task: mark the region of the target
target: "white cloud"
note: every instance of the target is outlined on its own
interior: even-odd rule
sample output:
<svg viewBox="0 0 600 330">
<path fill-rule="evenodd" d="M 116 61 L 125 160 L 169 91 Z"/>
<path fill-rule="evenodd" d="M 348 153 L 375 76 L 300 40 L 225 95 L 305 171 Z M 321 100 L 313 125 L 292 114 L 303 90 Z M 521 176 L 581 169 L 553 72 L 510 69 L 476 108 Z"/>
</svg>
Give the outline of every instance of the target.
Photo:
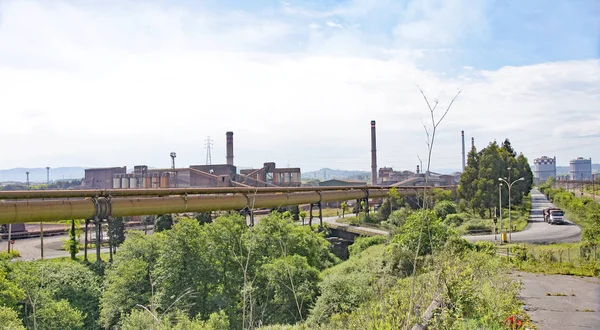
<svg viewBox="0 0 600 330">
<path fill-rule="evenodd" d="M 343 28 L 341 24 L 329 21 L 325 23 L 327 24 L 326 25 L 333 28 Z"/>
<path fill-rule="evenodd" d="M 460 129 L 464 129 L 468 137 L 475 136 L 478 147 L 489 141 L 509 137 L 531 160 L 545 149 L 583 145 L 566 140 L 574 129 L 600 108 L 600 64 L 598 60 L 551 63 L 522 67 L 506 67 L 496 71 L 466 70 L 462 77 L 451 77 L 419 67 L 418 58 L 425 50 L 379 49 L 365 45 L 355 33 L 346 30 L 330 35 L 320 34 L 306 22 L 300 24 L 243 13 L 222 14 L 146 5 L 118 12 L 42 2 L 10 1 L 0 6 L 0 107 L 2 114 L 0 137 L 4 142 L 3 153 L 13 155 L 0 160 L 0 167 L 73 165 L 96 166 L 145 164 L 168 167 L 168 152 L 177 151 L 179 165 L 204 162 L 204 139 L 209 134 L 215 141 L 213 161 L 224 160 L 224 132 L 234 130 L 236 164 L 253 167 L 270 160 L 308 170 L 324 166 L 369 169 L 369 123 L 372 118 L 378 121 L 379 165 L 413 168 L 417 163 L 417 155 L 425 155 L 424 136 L 419 118 L 427 118 L 426 107 L 415 85 L 420 85 L 432 99 L 439 98 L 441 108 L 460 87 L 463 92 L 441 127 L 433 166 L 439 168 L 460 168 Z M 591 146 L 559 152 L 559 163 L 565 163 L 570 156 L 600 157 Z M 307 47 L 282 51 L 283 45 L 291 47 L 301 39 Z M 564 114 L 571 115 L 572 122 L 565 122 Z M 452 30 L 463 34 L 462 26 Z"/>
</svg>

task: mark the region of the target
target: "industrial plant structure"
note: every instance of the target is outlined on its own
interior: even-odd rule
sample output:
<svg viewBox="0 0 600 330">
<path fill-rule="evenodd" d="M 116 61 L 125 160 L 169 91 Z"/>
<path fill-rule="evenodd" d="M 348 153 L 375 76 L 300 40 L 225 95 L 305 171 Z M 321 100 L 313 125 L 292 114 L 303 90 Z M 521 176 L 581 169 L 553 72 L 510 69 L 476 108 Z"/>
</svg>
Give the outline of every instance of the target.
<svg viewBox="0 0 600 330">
<path fill-rule="evenodd" d="M 300 168 L 277 168 L 275 162 L 268 162 L 263 164 L 263 167 L 258 169 L 245 169 L 240 171 L 241 175 L 247 178 L 272 185 L 278 186 L 295 187 L 301 186 L 301 172 Z"/>
<path fill-rule="evenodd" d="M 586 159 L 582 157 L 578 157 L 578 158 L 570 161 L 570 176 L 571 180 L 592 180 L 592 167 L 591 158 Z"/>
<path fill-rule="evenodd" d="M 275 187 L 279 186 L 294 187 L 301 185 L 301 168 L 277 168 L 273 162 L 264 163 L 264 167 L 257 169 L 243 170 L 238 175 L 237 168 L 233 164 L 233 132 L 226 132 L 226 164 L 198 165 L 192 165 L 187 168 L 176 168 L 174 163 L 175 153 L 171 153 L 173 164 L 172 168 L 158 169 L 151 169 L 144 165 L 136 165 L 132 173 L 127 173 L 127 167 L 94 168 L 85 170 L 85 179 L 83 184 L 86 189 L 124 189 L 147 188 L 180 188 L 203 187 Z"/>
<path fill-rule="evenodd" d="M 540 157 L 542 158 L 536 158 L 534 161 L 534 179 L 539 182 L 543 182 L 547 180 L 547 179 L 551 177 L 556 178 L 556 157 L 552 158 L 545 156 Z"/>
</svg>

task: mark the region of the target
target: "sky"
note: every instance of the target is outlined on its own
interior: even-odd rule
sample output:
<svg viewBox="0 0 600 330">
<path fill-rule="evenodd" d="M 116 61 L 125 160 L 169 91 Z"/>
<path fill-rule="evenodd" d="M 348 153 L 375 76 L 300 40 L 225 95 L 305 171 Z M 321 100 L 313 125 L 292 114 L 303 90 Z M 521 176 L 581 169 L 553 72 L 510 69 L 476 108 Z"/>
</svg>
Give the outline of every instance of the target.
<svg viewBox="0 0 600 330">
<path fill-rule="evenodd" d="M 430 113 L 419 87 L 432 105 L 439 102 L 433 117 L 440 118 L 457 92 L 461 92 L 436 130 L 430 166 L 434 169 L 461 169 L 461 130 L 465 131 L 468 150 L 472 136 L 478 150 L 495 140 L 510 139 L 514 148 L 530 159 L 555 155 L 560 166 L 579 156 L 600 161 L 600 0 L 402 0 L 223 1 L 161 0 L 145 1 L 123 0 L 0 0 L 0 168 L 82 166 L 88 167 L 148 165 L 154 167 L 170 167 L 170 151 L 177 152 L 177 165 L 206 164 L 206 137 L 213 139 L 212 164 L 225 163 L 225 131 L 234 131 L 234 163 L 240 167 L 261 167 L 267 160 L 309 171 L 324 167 L 370 171 L 370 120 L 377 121 L 378 165 L 413 170 L 422 161 L 426 166 L 428 153 L 426 127 L 432 133 Z"/>
</svg>

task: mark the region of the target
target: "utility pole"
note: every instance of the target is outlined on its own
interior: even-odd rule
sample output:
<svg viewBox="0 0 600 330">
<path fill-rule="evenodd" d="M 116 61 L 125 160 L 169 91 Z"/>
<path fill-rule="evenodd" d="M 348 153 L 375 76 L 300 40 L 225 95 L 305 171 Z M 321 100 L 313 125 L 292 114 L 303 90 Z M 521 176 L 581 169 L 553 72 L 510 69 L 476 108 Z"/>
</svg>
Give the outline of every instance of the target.
<svg viewBox="0 0 600 330">
<path fill-rule="evenodd" d="M 30 172 L 28 171 L 26 171 L 26 183 L 28 191 L 30 189 L 30 185 L 29 176 Z"/>
<path fill-rule="evenodd" d="M 175 187 L 177 187 L 177 171 L 175 171 L 175 164 L 176 152 L 172 152 L 171 151 L 170 156 L 172 160 L 172 168 L 174 173 Z"/>
<path fill-rule="evenodd" d="M 7 250 L 10 254 L 11 248 L 11 239 L 12 227 L 12 223 L 9 223 L 8 228 L 8 246 Z"/>
<path fill-rule="evenodd" d="M 499 183 L 499 221 L 500 225 L 501 243 L 503 243 L 502 240 L 502 202 L 502 193 L 501 195 L 502 187 L 502 183 Z"/>
<path fill-rule="evenodd" d="M 41 243 L 40 247 L 41 251 L 41 259 L 45 258 L 44 257 L 44 252 L 43 235 L 43 222 L 40 222 L 40 239 Z"/>
<path fill-rule="evenodd" d="M 51 184 L 50 183 L 50 177 L 49 175 L 50 167 L 46 167 L 47 173 L 47 185 Z"/>
</svg>

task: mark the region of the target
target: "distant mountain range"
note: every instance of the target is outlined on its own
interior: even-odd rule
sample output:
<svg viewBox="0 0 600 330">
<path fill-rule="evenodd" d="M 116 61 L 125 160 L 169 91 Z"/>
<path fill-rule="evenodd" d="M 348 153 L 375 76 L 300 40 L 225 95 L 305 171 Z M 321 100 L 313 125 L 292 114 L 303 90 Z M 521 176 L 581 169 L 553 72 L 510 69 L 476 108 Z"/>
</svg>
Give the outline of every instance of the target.
<svg viewBox="0 0 600 330">
<path fill-rule="evenodd" d="M 366 182 L 371 179 L 371 174 L 369 171 L 349 170 L 344 170 L 325 168 L 316 171 L 304 172 L 302 174 L 302 179 L 304 180 L 317 179 L 323 181 L 334 179 L 360 180 Z"/>
<path fill-rule="evenodd" d="M 27 179 L 26 172 L 29 172 L 29 179 L 31 183 L 44 183 L 47 179 L 47 172 L 46 168 L 14 168 L 12 169 L 0 170 L 0 182 L 26 182 Z M 82 179 L 85 174 L 84 167 L 59 167 L 57 168 L 50 168 L 50 179 L 51 181 L 67 179 Z"/>
</svg>

